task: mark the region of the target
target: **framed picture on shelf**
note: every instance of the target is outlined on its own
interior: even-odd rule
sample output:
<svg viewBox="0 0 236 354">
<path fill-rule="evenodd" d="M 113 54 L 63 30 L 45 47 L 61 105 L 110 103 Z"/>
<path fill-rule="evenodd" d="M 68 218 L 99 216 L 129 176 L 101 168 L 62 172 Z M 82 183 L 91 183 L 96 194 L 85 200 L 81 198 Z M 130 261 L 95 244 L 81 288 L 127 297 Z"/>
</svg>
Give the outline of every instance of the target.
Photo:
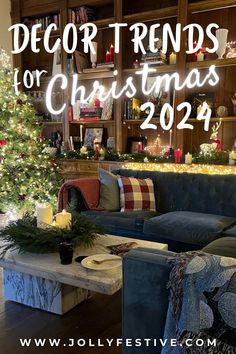
<svg viewBox="0 0 236 354">
<path fill-rule="evenodd" d="M 57 75 L 62 73 L 61 62 L 61 46 L 59 46 L 57 50 L 55 52 L 53 56 L 53 60 L 52 75 L 53 76 Z"/>
<path fill-rule="evenodd" d="M 162 82 L 160 88 L 159 92 L 156 92 L 154 89 L 153 92 L 148 97 L 148 99 L 149 101 L 154 103 L 155 107 L 155 117 L 159 117 L 162 108 L 165 103 L 170 103 L 171 105 L 173 98 L 173 94 L 172 90 L 170 90 L 167 92 L 164 91 L 165 82 Z M 156 78 L 154 77 L 148 77 L 147 80 L 147 90 L 150 90 L 153 86 L 155 84 Z"/>
<path fill-rule="evenodd" d="M 127 140 L 127 152 L 133 154 L 143 151 L 147 145 L 147 138 L 143 137 L 128 137 Z"/>
<path fill-rule="evenodd" d="M 102 113 L 101 120 L 112 120 L 113 108 L 113 99 L 114 98 L 110 97 L 103 103 L 103 108 Z"/>
<path fill-rule="evenodd" d="M 85 129 L 84 146 L 85 146 L 89 149 L 94 149 L 94 144 L 100 144 L 101 146 L 103 138 L 104 128 L 98 128 L 92 127 L 94 128 L 87 128 Z"/>
<path fill-rule="evenodd" d="M 211 92 L 199 93 L 196 92 L 191 94 L 187 97 L 186 101 L 190 103 L 192 107 L 191 116 L 189 117 L 196 118 L 201 107 L 204 101 L 205 102 L 206 102 L 210 109 L 211 108 L 213 110 L 212 113 L 214 116 L 214 105 L 215 97 L 214 92 Z"/>
<path fill-rule="evenodd" d="M 89 68 L 89 62 L 88 58 L 86 54 L 76 50 L 74 54 L 76 70 L 77 70 L 77 73 L 83 73 L 83 70 Z"/>
</svg>

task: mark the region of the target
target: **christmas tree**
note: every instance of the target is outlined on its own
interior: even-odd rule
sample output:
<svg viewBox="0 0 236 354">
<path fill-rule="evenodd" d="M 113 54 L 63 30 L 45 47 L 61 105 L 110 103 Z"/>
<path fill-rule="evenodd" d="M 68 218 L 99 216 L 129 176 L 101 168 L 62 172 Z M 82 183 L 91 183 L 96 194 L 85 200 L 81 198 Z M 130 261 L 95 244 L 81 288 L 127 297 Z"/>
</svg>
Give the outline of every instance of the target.
<svg viewBox="0 0 236 354">
<path fill-rule="evenodd" d="M 37 121 L 36 113 L 29 99 L 24 93 L 16 94 L 13 88 L 13 77 L 14 73 L 9 64 L 9 58 L 4 50 L 0 49 L 0 54 L 0 210 L 4 212 L 14 209 L 22 213 L 33 211 L 37 203 L 47 201 L 55 205 L 60 184 L 58 173 L 58 167 L 55 162 L 47 155 L 42 152 L 46 144 L 42 142 L 41 133 L 41 129 Z"/>
</svg>

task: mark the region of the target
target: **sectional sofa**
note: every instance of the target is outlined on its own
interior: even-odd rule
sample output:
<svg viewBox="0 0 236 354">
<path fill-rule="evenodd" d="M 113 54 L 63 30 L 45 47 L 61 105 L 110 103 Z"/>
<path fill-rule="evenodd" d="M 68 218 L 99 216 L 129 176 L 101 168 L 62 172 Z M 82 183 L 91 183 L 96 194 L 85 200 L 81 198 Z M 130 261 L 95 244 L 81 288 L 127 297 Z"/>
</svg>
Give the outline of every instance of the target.
<svg viewBox="0 0 236 354">
<path fill-rule="evenodd" d="M 153 182 L 156 202 L 156 211 L 136 211 L 132 212 L 108 211 L 95 209 L 99 204 L 99 191 L 97 187 L 99 182 L 95 179 L 87 180 L 86 182 L 93 197 L 95 207 L 90 211 L 83 198 L 83 190 L 76 188 L 71 185 L 69 191 L 69 203 L 70 207 L 73 212 L 81 212 L 87 217 L 93 220 L 98 224 L 104 226 L 109 233 L 148 240 L 167 243 L 171 251 L 183 251 L 203 248 L 211 242 L 219 238 L 229 236 L 233 237 L 236 236 L 236 175 L 216 175 L 181 173 L 168 173 L 153 171 L 138 171 L 121 169 L 113 172 L 115 174 L 142 179 L 151 178 Z"/>
<path fill-rule="evenodd" d="M 140 338 L 143 344 L 146 338 L 150 339 L 150 346 L 141 345 L 141 347 L 131 346 L 123 346 L 123 354 L 156 354 L 161 353 L 162 346 L 160 340 L 164 340 L 164 332 L 169 300 L 169 292 L 167 289 L 167 283 L 169 278 L 170 266 L 167 262 L 167 257 L 174 256 L 173 252 L 151 249 L 139 248 L 129 252 L 123 259 L 123 316 L 122 314 L 124 344 L 126 339 L 130 340 L 134 343 L 136 338 Z M 236 258 L 236 237 L 223 237 L 212 242 L 201 250 L 204 252 L 227 257 Z M 156 339 L 156 346 L 152 345 Z M 235 311 L 234 307 L 231 311 Z M 236 353 L 236 349 L 232 353 Z"/>
</svg>

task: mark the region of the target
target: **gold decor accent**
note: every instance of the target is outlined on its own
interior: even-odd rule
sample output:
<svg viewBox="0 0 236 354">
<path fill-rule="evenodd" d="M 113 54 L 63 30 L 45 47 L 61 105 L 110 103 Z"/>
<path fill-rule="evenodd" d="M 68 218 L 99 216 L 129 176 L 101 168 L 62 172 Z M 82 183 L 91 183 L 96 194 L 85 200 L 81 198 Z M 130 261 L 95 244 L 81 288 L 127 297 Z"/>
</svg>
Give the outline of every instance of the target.
<svg viewBox="0 0 236 354">
<path fill-rule="evenodd" d="M 198 173 L 212 175 L 227 175 L 231 174 L 236 175 L 236 166 L 216 165 L 197 164 L 187 165 L 183 164 L 165 163 L 135 163 L 137 162 L 132 163 L 125 164 L 121 167 L 124 169 L 138 170 L 153 171 L 166 172 L 189 173 Z"/>
</svg>

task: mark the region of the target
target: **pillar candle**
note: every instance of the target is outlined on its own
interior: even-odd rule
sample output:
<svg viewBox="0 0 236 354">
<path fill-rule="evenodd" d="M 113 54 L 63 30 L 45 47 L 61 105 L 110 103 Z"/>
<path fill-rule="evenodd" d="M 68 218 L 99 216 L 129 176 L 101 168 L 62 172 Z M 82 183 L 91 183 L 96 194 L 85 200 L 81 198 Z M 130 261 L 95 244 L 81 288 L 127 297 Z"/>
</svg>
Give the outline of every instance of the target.
<svg viewBox="0 0 236 354">
<path fill-rule="evenodd" d="M 236 163 L 236 151 L 231 151 L 229 155 L 229 165 L 235 165 Z"/>
<path fill-rule="evenodd" d="M 185 156 L 185 164 L 192 164 L 192 154 L 191 154 L 188 152 Z"/>
<path fill-rule="evenodd" d="M 142 152 L 142 142 L 138 142 L 137 147 L 137 152 L 140 153 Z"/>
<path fill-rule="evenodd" d="M 182 150 L 181 149 L 177 149 L 174 151 L 175 163 L 181 163 L 182 159 Z"/>
<path fill-rule="evenodd" d="M 176 64 L 176 54 L 173 52 L 172 52 L 169 57 L 169 64 L 172 65 Z"/>
<path fill-rule="evenodd" d="M 114 47 L 111 43 L 110 50 L 110 54 L 111 58 L 110 58 L 113 63 L 114 59 Z"/>
<path fill-rule="evenodd" d="M 202 51 L 199 51 L 198 55 L 197 53 L 197 61 L 199 61 L 197 62 L 204 61 L 204 53 Z"/>
<path fill-rule="evenodd" d="M 80 150 L 80 154 L 82 155 L 87 154 L 87 147 L 86 146 L 82 146 Z"/>
<path fill-rule="evenodd" d="M 55 219 L 56 223 L 59 228 L 61 228 L 65 229 L 65 228 L 69 229 L 71 225 L 71 213 L 66 212 L 66 210 L 64 210 L 60 213 L 56 214 Z"/>
<path fill-rule="evenodd" d="M 107 62 L 111 62 L 111 55 L 110 51 L 108 51 L 106 52 L 105 61 Z"/>
<path fill-rule="evenodd" d="M 80 141 L 82 147 L 83 139 L 83 127 L 84 126 L 80 125 Z"/>
<path fill-rule="evenodd" d="M 46 203 L 41 203 L 43 204 L 38 204 L 36 208 L 37 222 L 37 227 L 42 229 L 47 227 L 47 225 L 51 225 L 52 224 L 53 216 L 53 211 L 51 206 Z"/>
<path fill-rule="evenodd" d="M 170 130 L 169 135 L 170 133 L 169 138 L 169 146 L 171 149 L 172 145 L 172 130 Z"/>
<path fill-rule="evenodd" d="M 103 160 L 101 161 L 105 160 L 106 152 L 104 148 L 103 150 L 102 146 L 99 152 L 99 160 Z"/>
</svg>

